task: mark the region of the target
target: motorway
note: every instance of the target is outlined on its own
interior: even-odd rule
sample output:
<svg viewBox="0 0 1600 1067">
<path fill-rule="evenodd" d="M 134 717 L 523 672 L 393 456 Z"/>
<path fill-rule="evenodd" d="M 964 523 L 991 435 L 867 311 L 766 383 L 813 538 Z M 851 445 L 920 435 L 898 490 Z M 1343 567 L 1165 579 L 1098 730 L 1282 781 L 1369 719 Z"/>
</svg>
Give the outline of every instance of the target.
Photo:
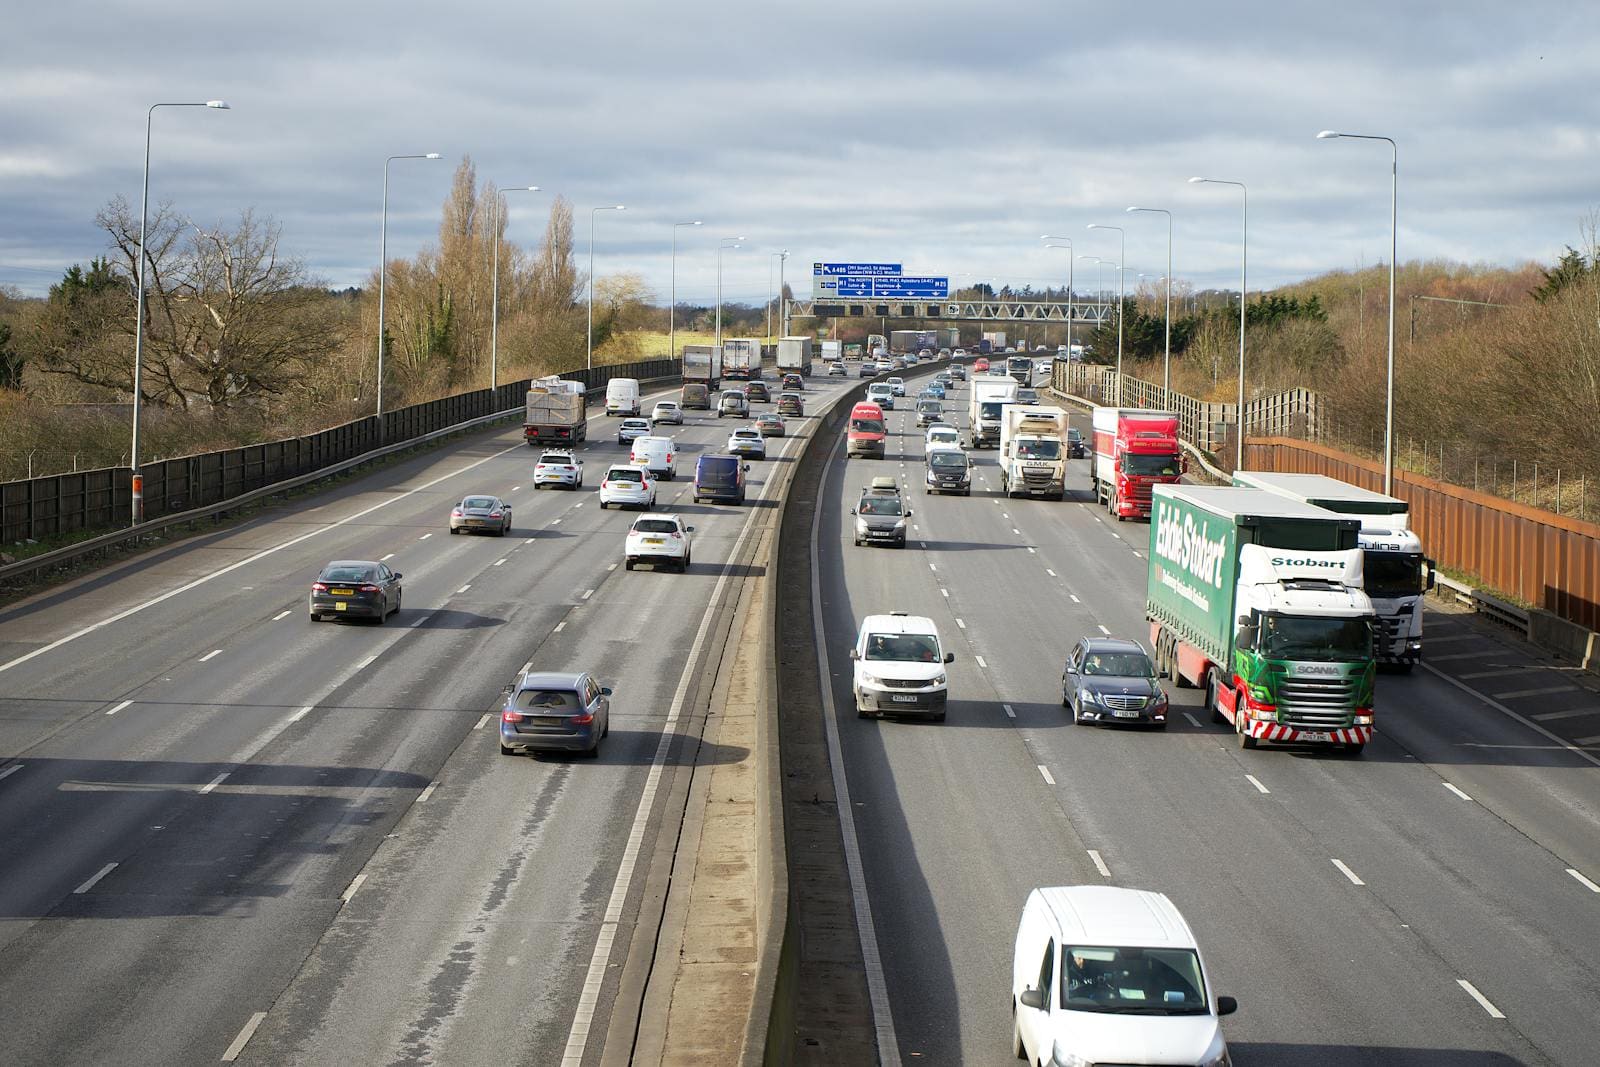
<svg viewBox="0 0 1600 1067">
<path fill-rule="evenodd" d="M 282 506 L 237 527 L 170 545 L 0 609 L 0 1063 L 597 1063 L 653 852 L 678 837 L 667 799 L 695 759 L 703 713 L 702 677 L 746 565 L 734 561 L 750 519 L 770 501 L 771 472 L 794 455 L 814 419 L 788 419 L 791 434 L 752 466 L 750 508 L 695 506 L 687 499 L 696 455 L 718 450 L 735 422 L 693 412 L 679 440 L 678 480 L 661 484 L 659 510 L 681 511 L 697 530 L 689 574 L 619 567 L 630 512 L 598 509 L 596 491 L 606 463 L 626 458 L 613 418 L 591 417 L 584 491 L 535 490 L 519 427 L 469 437 Z M 497 753 L 496 714 L 501 688 L 526 669 L 589 669 L 614 690 L 612 729 L 600 758 L 510 758 Z M 404 609 L 386 625 L 307 622 L 306 589 L 320 566 L 332 558 L 382 559 L 404 574 Z M 514 505 L 515 529 L 509 538 L 447 537 L 448 508 L 468 492 L 498 493 Z M 848 383 L 816 378 L 806 396 L 813 406 Z"/>
<path fill-rule="evenodd" d="M 1195 691 L 1170 688 L 1175 720 L 1166 732 L 1073 725 L 1060 704 L 1061 663 L 1077 637 L 1106 633 L 1149 641 L 1142 609 L 1148 525 L 1113 521 L 1092 502 L 1087 461 L 1073 461 L 1068 502 L 1004 498 L 992 452 L 980 453 L 972 497 L 927 497 L 915 416 L 892 413 L 886 460 L 849 459 L 833 450 L 818 512 L 813 568 L 822 652 L 862 866 L 862 885 L 881 957 L 879 1051 L 887 1062 L 997 1064 L 1011 1061 L 1010 964 L 1017 919 L 1028 890 L 1043 884 L 1104 883 L 1167 892 L 1194 926 L 1219 991 L 1237 996 L 1242 1008 L 1223 1022 L 1237 1064 L 1402 1064 L 1435 1067 L 1597 1063 L 1600 1044 L 1600 772 L 1591 759 L 1429 670 L 1380 677 L 1378 735 L 1359 760 L 1279 747 L 1240 751 L 1229 728 L 1211 725 Z M 954 652 L 948 722 L 860 720 L 853 710 L 848 656 L 861 616 L 895 609 L 931 617 Z M 848 510 L 868 478 L 887 472 L 902 477 L 916 515 L 907 548 L 853 547 Z M 1445 662 L 1483 664 L 1505 650 L 1476 624 L 1430 612 L 1427 648 Z M 945 402 L 964 426 L 965 387 Z"/>
</svg>

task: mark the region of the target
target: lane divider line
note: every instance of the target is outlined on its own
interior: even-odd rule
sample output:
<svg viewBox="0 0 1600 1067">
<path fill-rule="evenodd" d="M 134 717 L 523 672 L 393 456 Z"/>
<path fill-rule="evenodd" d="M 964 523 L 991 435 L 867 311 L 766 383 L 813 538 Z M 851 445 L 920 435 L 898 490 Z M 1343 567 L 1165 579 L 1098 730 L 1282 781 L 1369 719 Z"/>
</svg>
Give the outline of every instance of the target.
<svg viewBox="0 0 1600 1067">
<path fill-rule="evenodd" d="M 482 728 L 489 720 L 492 713 L 485 712 L 475 724 L 472 729 L 477 730 Z"/>
<path fill-rule="evenodd" d="M 1449 790 L 1463 800 L 1472 801 L 1473 798 L 1468 794 L 1452 783 L 1446 781 L 1442 783 L 1445 788 Z"/>
<path fill-rule="evenodd" d="M 203 663 L 208 661 L 216 656 L 221 654 L 222 649 L 214 649 L 205 655 L 199 658 L 198 661 Z"/>
<path fill-rule="evenodd" d="M 564 620 L 555 625 L 553 628 L 552 633 L 558 633 L 562 631 L 566 625 L 566 621 Z"/>
<path fill-rule="evenodd" d="M 357 892 L 367 876 L 366 871 L 357 874 L 343 894 L 341 896 L 341 900 L 344 904 L 348 904 Z"/>
<path fill-rule="evenodd" d="M 1194 728 L 1198 729 L 1202 728 L 1202 724 L 1190 713 L 1186 711 L 1182 713 L 1184 717 Z"/>
<path fill-rule="evenodd" d="M 1590 879 L 1575 868 L 1567 868 L 1566 872 L 1593 893 L 1600 893 L 1600 885 Z"/>
<path fill-rule="evenodd" d="M 955 621 L 960 629 L 965 629 L 967 628 L 964 620 L 958 617 Z"/>
<path fill-rule="evenodd" d="M 217 776 L 207 784 L 198 789 L 198 793 L 202 795 L 209 794 L 220 784 L 229 777 L 230 772 L 223 772 Z"/>
<path fill-rule="evenodd" d="M 372 664 L 378 657 L 377 653 L 363 660 L 357 664 L 355 670 L 359 672 Z"/>
<path fill-rule="evenodd" d="M 114 715 L 120 711 L 132 705 L 134 701 L 130 699 L 124 700 L 108 710 L 105 714 L 108 716 Z"/>
<path fill-rule="evenodd" d="M 948 589 L 941 587 L 940 591 L 943 597 L 949 598 L 949 593 Z"/>
<path fill-rule="evenodd" d="M 987 669 L 988 666 L 984 658 L 980 655 L 975 655 L 974 657 L 975 661 L 980 668 L 981 669 Z"/>
<path fill-rule="evenodd" d="M 384 556 L 380 557 L 380 562 L 385 562 L 394 557 L 395 553 L 392 552 Z"/>
<path fill-rule="evenodd" d="M 254 1012 L 247 1022 L 224 1053 L 222 1057 L 222 1062 L 232 1062 L 236 1060 L 252 1037 L 254 1033 L 266 1016 L 267 1012 Z"/>
<path fill-rule="evenodd" d="M 1353 885 L 1362 886 L 1366 884 L 1358 875 L 1341 860 L 1336 858 L 1332 858 L 1331 862 Z"/>
<path fill-rule="evenodd" d="M 1110 630 L 1102 624 L 1097 624 L 1103 635 L 1110 636 Z"/>
<path fill-rule="evenodd" d="M 507 558 L 504 557 L 494 562 L 496 563 L 491 565 L 497 567 L 502 565 L 507 562 Z"/>
<path fill-rule="evenodd" d="M 0 771 L 0 782 L 7 778 L 23 769 L 25 764 L 17 763 Z"/>
<path fill-rule="evenodd" d="M 1469 981 L 1465 979 L 1457 979 L 1457 984 L 1471 996 L 1486 1012 L 1491 1018 L 1506 1019 L 1505 1015 L 1490 1001 Z"/>
<path fill-rule="evenodd" d="M 1091 849 L 1086 851 L 1101 876 L 1107 879 L 1111 878 L 1111 873 L 1098 850 Z"/>
<path fill-rule="evenodd" d="M 432 532 L 423 534 L 419 537 L 419 541 L 422 540 L 427 540 L 433 536 Z"/>
<path fill-rule="evenodd" d="M 1002 707 L 1008 717 L 1014 719 L 1017 717 L 1013 708 L 1010 704 L 1003 704 Z"/>
<path fill-rule="evenodd" d="M 594 589 L 589 589 L 583 593 L 580 599 L 586 601 L 591 598 L 595 591 Z"/>
<path fill-rule="evenodd" d="M 291 610 L 285 610 L 280 612 L 276 615 L 272 617 L 271 621 L 279 621 L 291 614 Z"/>
<path fill-rule="evenodd" d="M 1245 774 L 1246 779 L 1263 795 L 1270 794 L 1270 790 L 1257 778 L 1251 774 Z"/>
<path fill-rule="evenodd" d="M 416 802 L 421 803 L 427 802 L 439 785 L 439 781 L 432 781 L 419 795 Z"/>
<path fill-rule="evenodd" d="M 1048 768 L 1044 765 L 1036 765 L 1038 770 L 1043 778 L 1047 785 L 1055 786 L 1056 783 Z"/>
<path fill-rule="evenodd" d="M 295 722 L 301 719 L 314 709 L 315 705 L 308 705 L 300 708 L 289 718 L 289 722 Z"/>
<path fill-rule="evenodd" d="M 1059 576 L 1051 569 L 1047 568 L 1046 572 L 1050 577 L 1054 578 Z"/>
<path fill-rule="evenodd" d="M 1081 601 L 1077 595 L 1069 593 L 1069 596 L 1073 603 L 1081 603 Z"/>
<path fill-rule="evenodd" d="M 99 871 L 72 891 L 76 896 L 88 893 L 95 885 L 115 869 L 119 864 L 115 862 L 111 862 L 102 867 Z"/>
</svg>

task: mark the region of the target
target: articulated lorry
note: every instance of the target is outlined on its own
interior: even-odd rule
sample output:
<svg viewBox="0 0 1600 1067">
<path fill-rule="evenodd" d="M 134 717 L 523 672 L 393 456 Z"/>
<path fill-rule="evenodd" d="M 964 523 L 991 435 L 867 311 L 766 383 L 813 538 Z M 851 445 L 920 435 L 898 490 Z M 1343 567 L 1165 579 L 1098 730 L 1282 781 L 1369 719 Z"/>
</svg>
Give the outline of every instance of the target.
<svg viewBox="0 0 1600 1067">
<path fill-rule="evenodd" d="M 923 346 L 921 342 L 921 332 L 913 330 L 897 330 L 891 332 L 889 336 L 889 353 L 896 355 L 914 355 Z"/>
<path fill-rule="evenodd" d="M 716 345 L 683 345 L 682 350 L 682 382 L 687 383 L 697 383 L 705 385 L 708 390 L 716 390 L 719 386 L 722 373 L 722 352 Z"/>
<path fill-rule="evenodd" d="M 999 441 L 1004 406 L 1014 401 L 1019 387 L 1013 379 L 994 376 L 974 376 L 969 391 L 969 444 L 972 449 L 995 447 Z"/>
<path fill-rule="evenodd" d="M 722 374 L 725 379 L 745 381 L 761 379 L 761 342 L 757 339 L 740 339 L 724 338 L 722 342 Z"/>
<path fill-rule="evenodd" d="M 869 334 L 866 343 L 866 356 L 875 357 L 881 354 L 888 354 L 889 338 L 883 334 Z"/>
<path fill-rule="evenodd" d="M 528 446 L 549 445 L 573 445 L 586 439 L 586 398 L 582 382 L 549 376 L 533 380 L 526 394 L 524 436 Z"/>
<path fill-rule="evenodd" d="M 1132 517 L 1148 518 L 1151 513 L 1152 490 L 1156 485 L 1178 483 L 1186 466 L 1178 441 L 1178 416 L 1173 412 L 1096 406 L 1091 414 L 1094 444 L 1093 476 L 1097 499 L 1119 521 Z"/>
<path fill-rule="evenodd" d="M 1156 486 L 1148 556 L 1146 612 L 1157 669 L 1179 684 L 1204 688 L 1213 721 L 1232 723 L 1241 748 L 1254 748 L 1261 741 L 1338 745 L 1348 754 L 1358 755 L 1373 733 L 1377 618 L 1362 584 L 1362 553 L 1357 543 L 1360 522 L 1264 490 L 1229 486 Z"/>
<path fill-rule="evenodd" d="M 1007 497 L 1025 495 L 1047 496 L 1057 500 L 1064 499 L 1068 455 L 1067 442 L 1068 417 L 1066 413 L 1056 409 L 1007 404 L 1002 409 L 999 455 L 1002 487 Z"/>
<path fill-rule="evenodd" d="M 776 368 L 779 375 L 787 373 L 798 373 L 805 377 L 810 377 L 812 370 L 814 339 L 810 336 L 787 336 L 779 339 L 776 357 Z"/>
<path fill-rule="evenodd" d="M 1262 489 L 1325 509 L 1360 522 L 1359 544 L 1363 552 L 1363 584 L 1382 626 L 1378 649 L 1379 661 L 1408 672 L 1422 657 L 1423 596 L 1434 584 L 1433 560 L 1426 558 L 1420 538 L 1409 528 L 1409 506 L 1405 501 L 1356 486 L 1325 475 L 1269 472 L 1234 472 L 1234 484 Z"/>
</svg>

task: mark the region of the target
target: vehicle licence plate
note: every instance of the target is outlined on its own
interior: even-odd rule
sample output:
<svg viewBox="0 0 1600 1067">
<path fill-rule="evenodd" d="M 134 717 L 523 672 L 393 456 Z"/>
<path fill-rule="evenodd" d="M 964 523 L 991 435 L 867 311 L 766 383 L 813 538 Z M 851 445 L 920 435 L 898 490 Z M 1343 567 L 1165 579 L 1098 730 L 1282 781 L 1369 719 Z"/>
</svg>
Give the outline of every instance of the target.
<svg viewBox="0 0 1600 1067">
<path fill-rule="evenodd" d="M 335 611 L 343 611 L 347 610 L 347 602 L 343 601 L 339 601 L 335 603 Z"/>
<path fill-rule="evenodd" d="M 664 540 L 656 538 L 643 538 L 643 544 L 650 545 L 661 545 L 665 543 Z"/>
<path fill-rule="evenodd" d="M 467 520 L 467 525 L 472 526 L 480 526 L 484 525 L 483 520 L 473 519 Z"/>
<path fill-rule="evenodd" d="M 1120 718 L 1137 718 L 1141 712 L 1135 709 L 1125 710 L 1121 709 L 1113 709 L 1113 716 Z"/>
<path fill-rule="evenodd" d="M 336 588 L 328 590 L 332 595 L 341 596 L 350 596 L 354 594 L 354 589 L 340 589 Z"/>
<path fill-rule="evenodd" d="M 1332 738 L 1331 734 L 1327 732 L 1305 731 L 1299 731 L 1295 739 L 1304 742 L 1330 742 Z"/>
<path fill-rule="evenodd" d="M 896 694 L 891 694 L 891 701 L 902 703 L 914 703 L 918 702 L 918 697 L 914 695 Z"/>
</svg>

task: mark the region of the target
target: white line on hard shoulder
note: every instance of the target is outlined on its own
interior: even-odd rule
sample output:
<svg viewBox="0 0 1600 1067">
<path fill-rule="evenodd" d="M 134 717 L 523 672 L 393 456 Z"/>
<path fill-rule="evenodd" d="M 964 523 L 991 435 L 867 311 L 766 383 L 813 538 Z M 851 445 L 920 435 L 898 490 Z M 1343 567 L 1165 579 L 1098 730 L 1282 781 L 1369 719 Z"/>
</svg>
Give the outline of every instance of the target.
<svg viewBox="0 0 1600 1067">
<path fill-rule="evenodd" d="M 1330 862 L 1354 885 L 1363 887 L 1366 883 L 1358 876 L 1342 861 L 1336 858 L 1332 858 Z"/>
<path fill-rule="evenodd" d="M 589 589 L 584 592 L 581 597 L 582 600 L 587 601 L 594 594 L 595 590 L 593 589 Z"/>
<path fill-rule="evenodd" d="M 208 783 L 198 789 L 198 793 L 203 795 L 211 792 L 228 777 L 230 772 L 223 772 L 217 776 Z"/>
<path fill-rule="evenodd" d="M 1269 794 L 1270 790 L 1258 779 L 1253 774 L 1246 774 L 1245 777 L 1261 794 Z"/>
<path fill-rule="evenodd" d="M 271 621 L 279 621 L 291 614 L 291 610 L 286 609 L 286 610 L 280 612 L 276 615 L 272 617 Z"/>
<path fill-rule="evenodd" d="M 76 895 L 85 894 L 107 875 L 119 865 L 114 862 L 108 863 L 95 874 L 79 886 L 72 892 Z"/>
<path fill-rule="evenodd" d="M 356 875 L 346 890 L 341 896 L 342 902 L 348 904 L 357 892 L 367 876 L 365 872 L 361 872 Z"/>
<path fill-rule="evenodd" d="M 215 649 L 201 657 L 199 657 L 198 662 L 206 662 L 218 655 L 224 650 L 220 649 Z"/>
<path fill-rule="evenodd" d="M 957 618 L 956 621 L 958 628 L 966 629 L 966 624 L 961 618 Z"/>
<path fill-rule="evenodd" d="M 1465 979 L 1457 979 L 1457 984 L 1471 996 L 1492 1018 L 1504 1019 L 1505 1015 L 1491 1002 L 1469 981 Z"/>
<path fill-rule="evenodd" d="M 424 534 L 419 537 L 419 540 L 425 540 L 430 538 L 434 535 L 430 532 Z"/>
<path fill-rule="evenodd" d="M 1458 787 L 1449 782 L 1443 782 L 1444 787 L 1462 799 L 1471 801 L 1473 798 Z"/>
<path fill-rule="evenodd" d="M 1087 852 L 1101 876 L 1109 879 L 1111 876 L 1109 869 L 1098 850 L 1089 849 Z"/>
<path fill-rule="evenodd" d="M 223 1062 L 231 1062 L 235 1061 L 266 1016 L 266 1012 L 255 1012 L 250 1018 L 221 1057 Z"/>
<path fill-rule="evenodd" d="M 1575 868 L 1567 868 L 1566 872 L 1580 883 L 1593 892 L 1600 893 L 1600 885 L 1590 879 Z"/>
<path fill-rule="evenodd" d="M 1536 732 L 1582 759 L 1596 766 L 1600 766 L 1600 758 L 1586 751 L 1494 699 L 1483 694 L 1424 662 L 1420 664 L 1423 669 Z"/>
<path fill-rule="evenodd" d="M 394 557 L 395 553 L 390 553 L 380 557 L 380 562 L 385 562 Z"/>
<path fill-rule="evenodd" d="M 0 780 L 3 780 L 20 771 L 26 765 L 18 763 L 6 768 L 0 771 Z"/>
<path fill-rule="evenodd" d="M 122 701 L 110 709 L 105 713 L 107 716 L 114 715 L 120 711 L 130 706 L 134 701 L 129 699 Z"/>
<path fill-rule="evenodd" d="M 300 708 L 289 718 L 289 722 L 297 722 L 314 709 L 315 705 L 307 705 Z"/>
<path fill-rule="evenodd" d="M 1102 624 L 1097 624 L 1103 635 L 1109 636 L 1110 632 L 1109 629 Z"/>
<path fill-rule="evenodd" d="M 1195 728 L 1201 728 L 1201 724 L 1190 712 L 1182 712 L 1184 718 Z"/>
<path fill-rule="evenodd" d="M 987 669 L 987 664 L 985 660 L 982 656 L 975 656 L 974 659 L 980 669 Z"/>
<path fill-rule="evenodd" d="M 422 803 L 427 801 L 432 795 L 439 785 L 439 781 L 433 781 L 420 793 L 417 799 L 417 803 Z"/>
<path fill-rule="evenodd" d="M 1048 768 L 1044 765 L 1036 765 L 1039 772 L 1046 783 L 1051 786 L 1057 785 Z"/>
<path fill-rule="evenodd" d="M 484 712 L 472 728 L 475 730 L 480 729 L 489 721 L 492 713 Z"/>
<path fill-rule="evenodd" d="M 1002 707 L 1008 717 L 1014 719 L 1016 716 L 1013 707 L 1009 704 L 1003 704 Z"/>
</svg>

